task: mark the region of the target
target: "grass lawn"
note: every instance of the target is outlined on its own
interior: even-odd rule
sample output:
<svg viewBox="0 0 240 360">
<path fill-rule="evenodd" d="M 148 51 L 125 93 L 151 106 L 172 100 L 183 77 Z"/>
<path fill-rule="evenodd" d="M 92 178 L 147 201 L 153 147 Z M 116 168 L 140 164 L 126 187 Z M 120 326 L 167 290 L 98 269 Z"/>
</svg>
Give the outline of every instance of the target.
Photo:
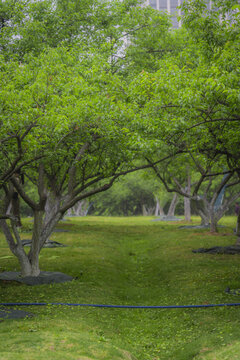
<svg viewBox="0 0 240 360">
<path fill-rule="evenodd" d="M 226 226 L 217 234 L 211 235 L 208 230 L 178 229 L 184 222 L 179 223 L 152 221 L 150 217 L 121 218 L 87 217 L 83 218 L 73 218 L 59 224 L 59 228 L 69 230 L 70 232 L 54 233 L 51 239 L 69 245 L 63 248 L 42 249 L 40 263 L 42 270 L 62 272 L 74 276 L 76 280 L 62 284 L 30 286 L 15 283 L 7 284 L 0 284 L 0 302 L 58 302 L 136 305 L 177 305 L 240 302 L 240 296 L 228 295 L 223 291 L 227 288 L 240 288 L 240 256 L 200 254 L 192 254 L 193 248 L 230 245 L 236 241 L 233 233 L 235 217 L 225 217 L 221 223 Z M 20 308 L 35 314 L 35 317 L 22 320 L 5 320 L 0 323 L 0 360 L 40 360 L 44 359 L 105 360 L 211 360 L 240 359 L 240 307 L 232 307 L 197 309 L 165 309 L 157 310 L 89 308 L 75 307 L 47 306 Z M 4 237 L 0 233 L 0 271 L 19 270 L 18 264 L 7 247 Z M 23 239 L 30 237 L 31 224 L 29 219 L 24 219 Z M 192 223 L 199 223 L 199 219 L 194 218 Z"/>
</svg>

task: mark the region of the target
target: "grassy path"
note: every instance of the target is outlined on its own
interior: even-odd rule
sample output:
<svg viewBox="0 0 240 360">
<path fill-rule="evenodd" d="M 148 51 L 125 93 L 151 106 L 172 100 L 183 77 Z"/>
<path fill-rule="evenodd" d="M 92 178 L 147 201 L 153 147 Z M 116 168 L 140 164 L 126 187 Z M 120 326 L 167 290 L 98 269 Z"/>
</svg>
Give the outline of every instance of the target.
<svg viewBox="0 0 240 360">
<path fill-rule="evenodd" d="M 69 247 L 53 249 L 43 249 L 41 257 L 41 268 L 45 270 L 60 271 L 78 278 L 70 283 L 31 287 L 15 284 L 0 284 L 0 301 L 21 301 L 72 302 L 108 304 L 157 305 L 172 305 L 234 302 L 240 299 L 225 294 L 224 289 L 228 286 L 235 288 L 240 287 L 240 277 L 239 256 L 192 254 L 193 248 L 232 244 L 235 240 L 232 232 L 234 219 L 228 218 L 224 220 L 228 228 L 222 228 L 219 235 L 210 235 L 206 230 L 179 230 L 179 224 L 154 222 L 147 218 L 98 218 L 90 217 L 62 223 L 59 227 L 69 229 L 70 233 L 55 233 L 51 239 L 65 243 Z M 0 360 L 20 359 L 37 360 L 46 359 L 103 360 L 186 360 L 240 359 L 237 354 L 240 348 L 239 338 L 240 308 L 185 309 L 167 310 L 138 310 L 53 307 L 49 306 L 42 308 L 28 308 L 36 317 L 23 320 L 10 320 L 0 323 Z M 11 255 L 1 234 L 0 241 L 0 270 L 10 271 L 19 267 Z M 26 219 L 25 228 L 30 225 Z M 27 238 L 27 233 L 21 237 Z"/>
</svg>

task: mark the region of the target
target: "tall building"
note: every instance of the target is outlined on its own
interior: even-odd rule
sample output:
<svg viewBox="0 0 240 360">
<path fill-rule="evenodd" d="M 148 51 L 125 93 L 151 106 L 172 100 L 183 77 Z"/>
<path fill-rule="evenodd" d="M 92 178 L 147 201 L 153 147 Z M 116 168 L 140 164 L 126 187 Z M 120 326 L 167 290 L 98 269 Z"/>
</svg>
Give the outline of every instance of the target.
<svg viewBox="0 0 240 360">
<path fill-rule="evenodd" d="M 182 27 L 181 26 L 181 21 L 176 17 L 181 16 L 181 11 L 178 7 L 182 4 L 184 0 L 146 0 L 146 5 L 150 5 L 153 8 L 160 11 L 166 11 L 170 14 L 172 15 L 172 23 L 174 28 Z M 206 0 L 208 8 L 212 8 L 212 0 Z"/>
</svg>

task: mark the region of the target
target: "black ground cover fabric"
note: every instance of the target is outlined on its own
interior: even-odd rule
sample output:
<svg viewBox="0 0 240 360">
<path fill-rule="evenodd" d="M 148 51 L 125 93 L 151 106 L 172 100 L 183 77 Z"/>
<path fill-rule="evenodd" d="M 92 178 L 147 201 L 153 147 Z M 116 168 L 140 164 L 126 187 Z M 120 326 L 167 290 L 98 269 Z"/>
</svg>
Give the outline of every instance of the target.
<svg viewBox="0 0 240 360">
<path fill-rule="evenodd" d="M 27 317 L 31 317 L 34 316 L 34 315 L 28 312 L 20 310 L 15 309 L 11 309 L 3 307 L 0 307 L 0 318 L 1 320 L 12 319 L 18 319 Z"/>
<path fill-rule="evenodd" d="M 56 241 L 49 240 L 49 241 L 44 244 L 43 247 L 46 248 L 65 247 L 67 246 Z M 29 239 L 23 239 L 22 241 L 22 245 L 25 246 L 31 246 L 32 241 Z"/>
<path fill-rule="evenodd" d="M 240 254 L 240 246 L 236 245 L 231 245 L 233 246 L 229 246 L 223 247 L 219 246 L 208 248 L 201 248 L 192 250 L 193 253 L 201 253 L 218 254 L 227 254 L 231 255 Z"/>
<path fill-rule="evenodd" d="M 51 284 L 56 283 L 60 283 L 73 280 L 73 277 L 60 272 L 52 272 L 42 271 L 39 276 L 35 277 L 31 276 L 23 277 L 22 278 L 20 272 L 13 272 L 9 271 L 11 272 L 6 272 L 0 273 L 0 281 L 16 281 L 24 284 L 33 286 L 36 285 Z"/>
</svg>

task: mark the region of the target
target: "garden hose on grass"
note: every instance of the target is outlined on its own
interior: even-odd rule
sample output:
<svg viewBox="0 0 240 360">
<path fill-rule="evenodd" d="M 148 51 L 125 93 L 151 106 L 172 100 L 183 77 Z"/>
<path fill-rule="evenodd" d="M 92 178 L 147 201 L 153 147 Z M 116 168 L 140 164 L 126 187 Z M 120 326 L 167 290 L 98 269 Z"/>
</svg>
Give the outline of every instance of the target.
<svg viewBox="0 0 240 360">
<path fill-rule="evenodd" d="M 212 304 L 189 305 L 167 305 L 155 306 L 133 305 L 117 305 L 97 304 L 93 304 L 71 303 L 60 303 L 43 302 L 29 303 L 25 302 L 21 303 L 22 302 L 15 302 L 17 303 L 11 302 L 13 303 L 0 303 L 0 306 L 56 306 L 72 306 L 72 307 L 76 306 L 85 307 L 105 308 L 109 308 L 132 309 L 171 309 L 194 308 L 200 308 L 219 307 L 236 306 L 240 306 L 240 303 L 234 303 Z M 232 290 L 230 288 L 226 288 L 225 292 L 231 295 L 240 295 L 240 289 Z"/>
<path fill-rule="evenodd" d="M 240 303 L 234 303 L 216 304 L 212 304 L 190 305 L 181 305 L 151 306 L 119 305 L 111 305 L 91 304 L 69 303 L 49 303 L 43 302 L 45 303 L 0 303 L 0 306 L 54 306 L 76 306 L 85 307 L 106 308 L 111 308 L 132 309 L 172 309 L 193 308 L 200 308 L 219 307 L 236 306 L 240 306 Z"/>
</svg>

